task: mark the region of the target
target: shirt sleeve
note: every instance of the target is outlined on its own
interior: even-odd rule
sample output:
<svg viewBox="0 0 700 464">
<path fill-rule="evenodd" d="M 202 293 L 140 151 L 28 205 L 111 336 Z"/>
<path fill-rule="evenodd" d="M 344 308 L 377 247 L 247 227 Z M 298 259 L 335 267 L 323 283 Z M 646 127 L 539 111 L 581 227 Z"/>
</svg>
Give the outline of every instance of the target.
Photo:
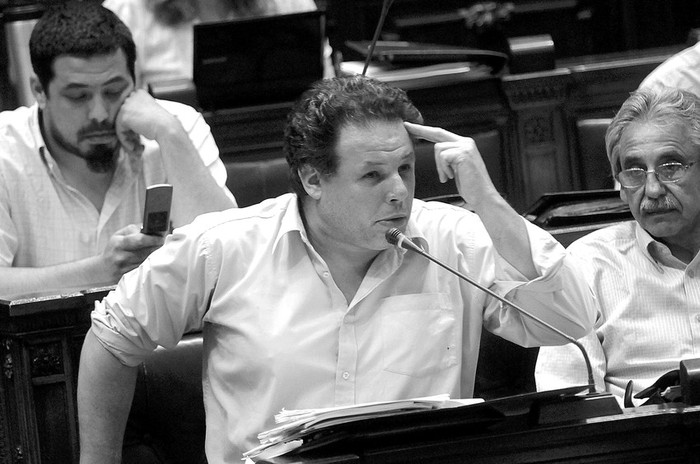
<svg viewBox="0 0 700 464">
<path fill-rule="evenodd" d="M 9 197 L 7 189 L 7 183 L 5 180 L 4 173 L 0 171 L 0 266 L 5 267 L 11 267 L 14 261 L 14 257 L 18 246 L 18 236 L 17 231 L 10 214 Z"/>
<path fill-rule="evenodd" d="M 539 275 L 536 279 L 528 280 L 495 252 L 496 278 L 491 289 L 499 295 L 503 295 L 524 310 L 556 328 L 575 339 L 585 336 L 592 330 L 595 318 L 595 299 L 581 271 L 581 262 L 574 256 L 570 254 L 549 233 L 525 220 L 530 243 L 530 250 L 533 262 Z M 494 333 L 523 346 L 561 345 L 567 343 L 567 338 L 546 327 L 496 299 L 491 297 L 484 314 L 485 327 Z"/>
<path fill-rule="evenodd" d="M 168 348 L 175 346 L 185 333 L 202 329 L 202 321 L 207 310 L 211 296 L 216 286 L 217 275 L 215 271 L 217 258 L 213 258 L 205 238 L 199 233 L 187 233 L 196 226 L 192 225 L 176 230 L 166 239 L 166 243 L 159 249 L 153 252 L 141 266 L 125 275 L 114 290 L 96 304 L 92 316 L 92 329 L 99 341 L 125 365 L 136 366 L 159 345 Z M 219 257 L 222 253 L 213 253 Z"/>
<path fill-rule="evenodd" d="M 235 207 L 236 203 L 235 198 L 226 185 L 227 181 L 227 173 L 226 168 L 220 157 L 220 153 L 210 128 L 202 114 L 193 108 L 186 105 L 174 102 L 162 100 L 158 100 L 158 103 L 162 105 L 166 110 L 177 117 L 200 156 L 205 166 L 209 171 L 216 183 L 233 202 Z"/>
<path fill-rule="evenodd" d="M 539 351 L 535 371 L 535 378 L 538 391 L 550 390 L 574 386 L 588 385 L 588 374 L 584 356 L 580 349 L 571 343 L 566 345 L 542 347 Z M 597 391 L 606 391 L 604 380 L 604 375 L 606 371 L 606 360 L 602 346 L 595 332 L 591 332 L 585 337 L 578 340 L 586 352 L 590 360 L 595 384 Z"/>
</svg>

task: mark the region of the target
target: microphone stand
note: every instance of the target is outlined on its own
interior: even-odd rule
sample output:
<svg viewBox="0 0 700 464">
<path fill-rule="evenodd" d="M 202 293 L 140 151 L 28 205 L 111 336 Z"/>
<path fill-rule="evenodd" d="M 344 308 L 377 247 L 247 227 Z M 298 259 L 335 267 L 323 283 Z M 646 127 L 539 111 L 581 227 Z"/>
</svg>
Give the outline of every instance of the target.
<svg viewBox="0 0 700 464">
<path fill-rule="evenodd" d="M 387 15 L 390 7 L 394 0 L 384 0 L 379 20 L 377 26 L 375 30 L 374 35 L 369 47 L 368 54 L 365 61 L 362 73 L 362 76 L 365 76 L 375 48 L 377 43 Z"/>
<path fill-rule="evenodd" d="M 617 401 L 611 394 L 596 392 L 592 366 L 586 350 L 580 342 L 552 325 L 519 306 L 480 284 L 470 277 L 443 263 L 428 253 L 412 241 L 396 227 L 387 231 L 385 235 L 386 240 L 391 244 L 417 253 L 500 301 L 514 308 L 521 314 L 533 320 L 572 343 L 581 351 L 586 365 L 588 377 L 588 393 L 583 399 L 601 399 L 595 407 L 583 412 L 579 411 L 573 412 L 570 406 L 566 409 L 566 415 L 570 418 L 596 417 L 604 415 L 619 414 L 621 410 Z M 559 411 L 552 411 L 549 416 L 556 421 L 561 421 L 562 417 L 557 418 Z M 540 404 L 539 422 L 543 423 L 543 408 Z M 572 396 L 568 398 L 581 398 Z"/>
</svg>

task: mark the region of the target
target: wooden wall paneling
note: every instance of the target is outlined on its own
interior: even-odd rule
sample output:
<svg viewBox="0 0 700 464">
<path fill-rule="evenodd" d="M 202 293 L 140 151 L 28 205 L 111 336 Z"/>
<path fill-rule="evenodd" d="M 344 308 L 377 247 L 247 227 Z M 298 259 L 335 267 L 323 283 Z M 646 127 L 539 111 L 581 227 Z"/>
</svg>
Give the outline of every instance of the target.
<svg viewBox="0 0 700 464">
<path fill-rule="evenodd" d="M 427 125 L 442 127 L 462 136 L 478 138 L 494 130 L 498 132 L 500 149 L 498 153 L 482 153 L 487 168 L 496 188 L 508 198 L 513 191 L 514 168 L 510 154 L 510 142 L 511 120 L 507 102 L 501 90 L 500 78 L 493 77 L 446 86 L 430 87 L 409 90 L 408 95 L 422 114 Z"/>
<path fill-rule="evenodd" d="M 559 69 L 551 71 L 504 76 L 502 80 L 503 90 L 507 97 L 515 120 L 515 130 L 511 135 L 513 139 L 513 156 L 517 157 L 519 169 L 515 187 L 523 192 L 523 198 L 515 208 L 520 210 L 532 204 L 544 193 L 571 190 L 573 186 L 572 174 L 569 161 L 568 140 L 562 107 L 567 97 L 570 74 L 569 69 Z"/>
<path fill-rule="evenodd" d="M 2 362 L 2 374 L 0 378 L 2 397 L 0 415 L 7 424 L 5 442 L 0 441 L 0 462 L 15 464 L 79 463 L 79 451 L 76 395 L 78 362 L 83 338 L 90 324 L 90 316 L 95 300 L 103 297 L 107 293 L 102 288 L 89 291 L 81 291 L 48 297 L 30 297 L 13 300 L 0 300 L 0 358 Z"/>
</svg>

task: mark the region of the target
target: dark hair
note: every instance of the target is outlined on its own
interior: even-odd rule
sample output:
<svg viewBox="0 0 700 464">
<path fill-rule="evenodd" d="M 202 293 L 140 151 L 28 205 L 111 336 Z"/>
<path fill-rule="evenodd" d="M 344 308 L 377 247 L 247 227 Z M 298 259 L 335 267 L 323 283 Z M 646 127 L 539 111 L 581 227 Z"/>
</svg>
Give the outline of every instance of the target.
<svg viewBox="0 0 700 464">
<path fill-rule="evenodd" d="M 670 87 L 661 87 L 652 89 L 644 88 L 633 92 L 622 105 L 607 129 L 605 138 L 607 154 L 610 162 L 613 175 L 616 176 L 621 171 L 620 156 L 620 141 L 625 130 L 633 123 L 652 123 L 660 127 L 678 125 L 685 126 L 689 130 L 688 134 L 692 143 L 700 149 L 700 97 L 688 91 Z"/>
<path fill-rule="evenodd" d="M 87 58 L 97 55 L 110 54 L 122 49 L 126 56 L 128 69 L 132 77 L 135 78 L 135 69 L 136 49 L 130 30 L 113 12 L 92 1 L 70 1 L 48 7 L 33 29 L 29 43 L 30 55 L 33 69 L 45 91 L 48 92 L 48 87 L 54 76 L 53 64 L 56 58 L 65 55 Z"/>
<path fill-rule="evenodd" d="M 303 94 L 288 116 L 285 130 L 284 151 L 290 170 L 291 186 L 301 199 L 306 193 L 299 176 L 299 169 L 305 165 L 309 165 L 325 175 L 335 174 L 337 167 L 335 148 L 340 129 L 348 125 L 365 126 L 375 121 L 407 121 L 417 123 L 423 123 L 422 116 L 403 90 L 371 78 L 356 75 L 351 77 L 338 77 L 319 81 Z"/>
</svg>

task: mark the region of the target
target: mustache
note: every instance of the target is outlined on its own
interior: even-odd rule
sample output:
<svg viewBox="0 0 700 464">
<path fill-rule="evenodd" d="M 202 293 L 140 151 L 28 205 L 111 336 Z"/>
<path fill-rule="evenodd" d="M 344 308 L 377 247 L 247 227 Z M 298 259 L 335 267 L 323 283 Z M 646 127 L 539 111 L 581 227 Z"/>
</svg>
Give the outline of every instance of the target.
<svg viewBox="0 0 700 464">
<path fill-rule="evenodd" d="M 78 131 L 77 136 L 79 139 L 83 139 L 97 133 L 117 134 L 113 125 L 107 124 L 93 124 L 82 128 Z"/>
<path fill-rule="evenodd" d="M 642 212 L 649 213 L 659 212 L 673 210 L 677 209 L 677 204 L 671 197 L 664 196 L 656 199 L 644 199 L 640 205 L 640 209 Z"/>
</svg>

